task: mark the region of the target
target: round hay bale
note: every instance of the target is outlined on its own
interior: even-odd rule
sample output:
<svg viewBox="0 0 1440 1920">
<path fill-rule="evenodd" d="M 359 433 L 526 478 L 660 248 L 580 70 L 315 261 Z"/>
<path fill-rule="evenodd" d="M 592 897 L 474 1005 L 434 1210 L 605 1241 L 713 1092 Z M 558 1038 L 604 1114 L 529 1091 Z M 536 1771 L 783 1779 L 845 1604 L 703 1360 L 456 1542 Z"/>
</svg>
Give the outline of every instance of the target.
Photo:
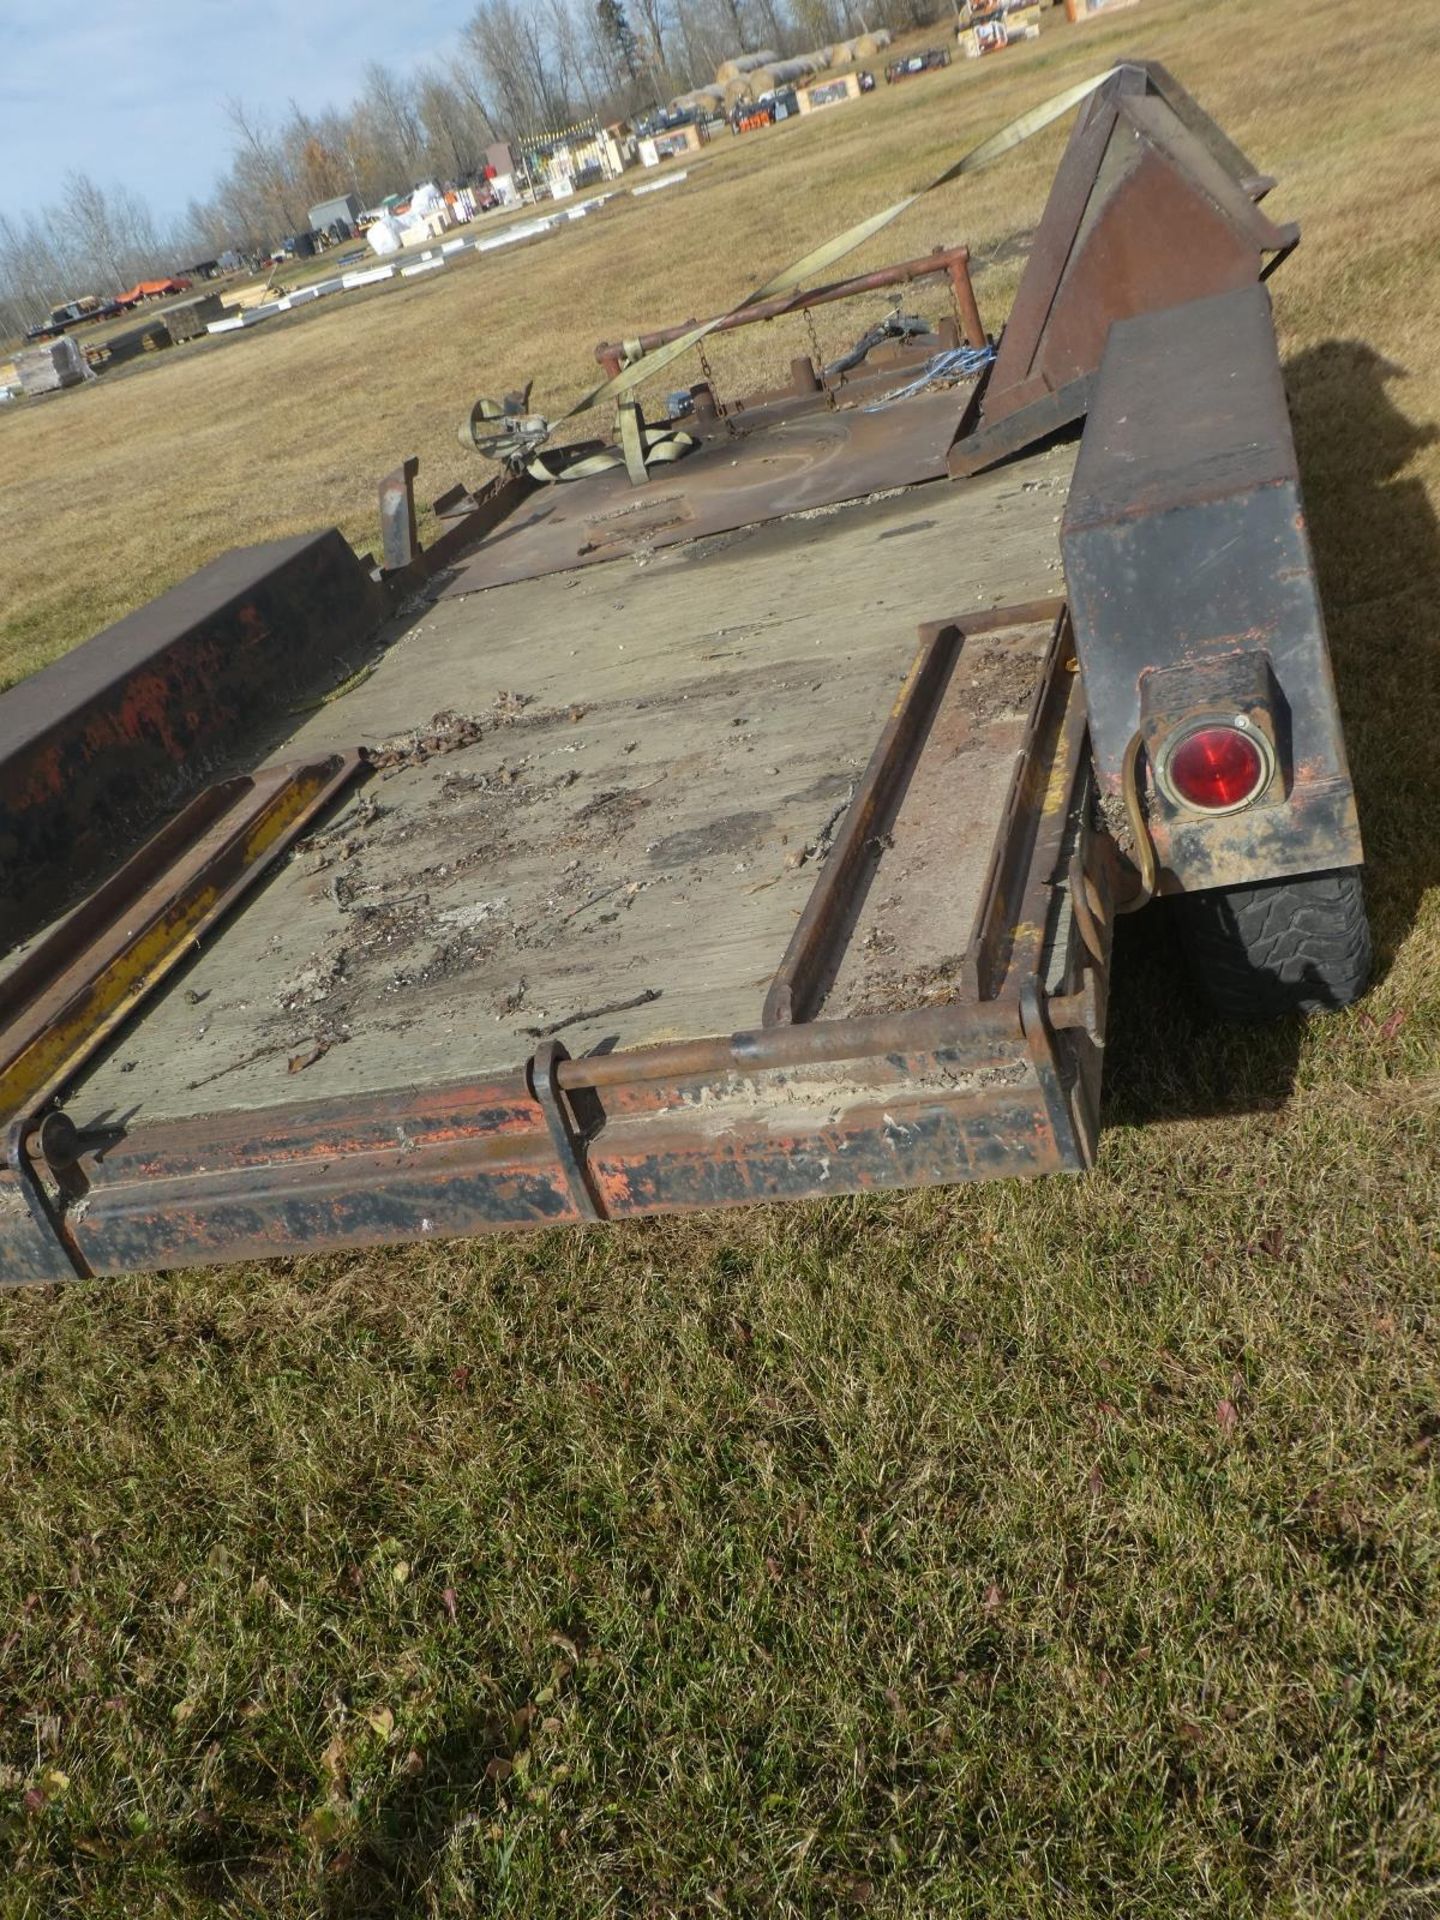
<svg viewBox="0 0 1440 1920">
<path fill-rule="evenodd" d="M 742 76 L 776 61 L 780 56 L 773 50 L 763 50 L 753 53 L 741 54 L 721 63 L 716 72 L 716 83 L 725 86 Z"/>
<path fill-rule="evenodd" d="M 706 105 L 722 102 L 725 94 L 725 88 L 719 84 L 707 84 L 674 98 L 670 103 L 670 111 L 681 111 L 701 108 Z"/>
</svg>

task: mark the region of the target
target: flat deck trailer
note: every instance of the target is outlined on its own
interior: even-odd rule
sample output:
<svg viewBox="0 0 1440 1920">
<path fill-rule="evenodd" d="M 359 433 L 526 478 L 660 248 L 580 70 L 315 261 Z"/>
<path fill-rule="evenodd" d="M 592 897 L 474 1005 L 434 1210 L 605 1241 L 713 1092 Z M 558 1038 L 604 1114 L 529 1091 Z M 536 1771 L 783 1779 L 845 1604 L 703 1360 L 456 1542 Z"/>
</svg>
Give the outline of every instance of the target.
<svg viewBox="0 0 1440 1920">
<path fill-rule="evenodd" d="M 1230 1011 L 1341 1003 L 1364 985 L 1358 839 L 1263 275 L 1295 240 L 1258 213 L 1266 185 L 1160 68 L 1122 67 L 1085 105 L 999 349 L 981 331 L 962 251 L 864 277 L 855 292 L 935 274 L 957 294 L 939 337 L 900 332 L 836 374 L 796 361 L 785 386 L 734 401 L 693 386 L 679 439 L 641 417 L 554 485 L 532 457 L 437 503 L 443 534 L 419 547 L 411 461 L 381 483 L 383 566 L 368 569 L 333 531 L 232 554 L 0 699 L 0 1120 L 0 1269 L 7 1280 L 45 1280 L 822 1194 L 1084 1168 L 1095 1154 L 1113 918 L 1162 890 L 1193 912 L 1193 946 Z M 782 302 L 790 310 L 853 290 L 844 282 Z M 616 373 L 645 343 L 596 350 Z"/>
</svg>

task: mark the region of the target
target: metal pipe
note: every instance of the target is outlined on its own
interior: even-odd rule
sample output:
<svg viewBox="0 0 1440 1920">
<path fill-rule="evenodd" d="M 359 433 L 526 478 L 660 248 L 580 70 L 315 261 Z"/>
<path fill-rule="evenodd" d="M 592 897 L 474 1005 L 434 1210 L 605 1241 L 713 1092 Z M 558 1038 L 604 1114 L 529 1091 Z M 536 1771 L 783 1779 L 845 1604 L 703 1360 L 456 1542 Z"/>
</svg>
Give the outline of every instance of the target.
<svg viewBox="0 0 1440 1920">
<path fill-rule="evenodd" d="M 963 333 L 967 344 L 977 348 L 987 346 L 987 340 L 968 266 L 968 249 L 958 249 L 952 258 L 950 269 L 950 279 Z"/>
<path fill-rule="evenodd" d="M 558 1062 L 554 1083 L 564 1090 L 596 1089 L 854 1060 L 894 1054 L 933 1052 L 956 1046 L 972 1048 L 976 1041 L 1024 1043 L 1017 1002 L 1006 999 L 986 1002 L 969 1001 L 893 1014 L 787 1025 L 707 1039 L 668 1043 Z"/>
<path fill-rule="evenodd" d="M 985 336 L 968 270 L 968 248 L 947 249 L 837 282 L 744 306 L 709 324 L 717 333 L 893 286 L 939 276 L 950 278 L 968 345 L 984 346 Z M 683 336 L 698 324 L 694 319 L 639 335 L 627 344 L 647 354 Z M 611 379 L 621 371 L 624 346 L 606 342 L 596 346 L 595 357 Z"/>
</svg>

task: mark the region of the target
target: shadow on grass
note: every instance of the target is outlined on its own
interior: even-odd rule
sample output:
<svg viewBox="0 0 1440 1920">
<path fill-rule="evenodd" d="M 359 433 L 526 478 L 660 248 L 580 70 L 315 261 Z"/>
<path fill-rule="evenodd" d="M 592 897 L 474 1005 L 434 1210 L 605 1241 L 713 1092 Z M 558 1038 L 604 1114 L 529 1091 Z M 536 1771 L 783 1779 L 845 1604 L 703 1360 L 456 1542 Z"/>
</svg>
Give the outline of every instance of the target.
<svg viewBox="0 0 1440 1920">
<path fill-rule="evenodd" d="M 502 1847 L 477 1846 L 471 1827 L 487 1828 L 507 1811 L 493 1783 L 497 1766 L 509 1771 L 520 1738 L 513 1721 L 463 1714 L 454 1726 L 427 1744 L 423 1769 L 391 1782 L 388 1793 L 368 1804 L 356 1828 L 313 1844 L 310 1865 L 317 1917 L 332 1920 L 419 1920 L 434 1913 L 433 1882 L 443 1868 L 447 1845 L 460 1837 L 471 1870 L 503 1869 Z M 168 1844 L 193 1894 L 206 1901 L 245 1900 L 260 1908 L 287 1853 L 272 1830 L 232 1816 Z"/>
<path fill-rule="evenodd" d="M 1440 525 L 1421 479 L 1399 477 L 1417 454 L 1437 438 L 1437 428 L 1413 422 L 1393 404 L 1388 387 L 1405 374 L 1361 341 L 1330 341 L 1292 357 L 1285 372 L 1307 511 L 1367 856 L 1365 887 L 1374 932 L 1377 979 L 1388 970 L 1427 889 L 1440 883 L 1440 755 L 1433 744 L 1440 721 Z M 1114 969 L 1115 988 L 1106 1069 L 1105 1124 L 1132 1124 L 1263 1111 L 1283 1106 L 1292 1089 L 1304 1026 L 1293 1018 L 1267 1027 L 1232 1028 L 1211 1015 L 1186 988 L 1184 957 L 1168 914 L 1153 911 L 1118 924 Z"/>
<path fill-rule="evenodd" d="M 1364 342 L 1336 340 L 1305 351 L 1287 362 L 1285 376 L 1312 539 L 1366 852 L 1366 894 L 1376 938 L 1377 975 L 1382 975 L 1415 919 L 1423 893 L 1440 881 L 1440 842 L 1433 825 L 1440 814 L 1440 760 L 1434 742 L 1440 719 L 1440 523 L 1421 477 L 1399 477 L 1417 454 L 1440 438 L 1436 425 L 1411 421 L 1392 401 L 1391 389 L 1407 375 Z"/>
</svg>

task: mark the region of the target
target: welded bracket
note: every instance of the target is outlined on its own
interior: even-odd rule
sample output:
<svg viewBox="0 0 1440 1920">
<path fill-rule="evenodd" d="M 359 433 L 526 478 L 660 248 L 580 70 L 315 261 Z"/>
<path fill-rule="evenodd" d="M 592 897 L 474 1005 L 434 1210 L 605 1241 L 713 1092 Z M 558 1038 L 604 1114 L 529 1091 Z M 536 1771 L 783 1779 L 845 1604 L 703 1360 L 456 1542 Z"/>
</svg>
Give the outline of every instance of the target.
<svg viewBox="0 0 1440 1920">
<path fill-rule="evenodd" d="M 548 1040 L 539 1045 L 525 1067 L 528 1086 L 544 1118 L 572 1203 L 583 1221 L 598 1222 L 606 1216 L 588 1166 L 586 1153 L 589 1131 L 579 1124 L 569 1095 L 558 1085 L 557 1068 L 571 1056 L 560 1041 Z"/>
<path fill-rule="evenodd" d="M 0 1222 L 7 1259 L 0 1276 L 0 1285 L 48 1283 L 93 1276 L 64 1220 L 64 1201 L 52 1200 L 30 1156 L 29 1145 L 32 1121 L 22 1115 L 5 1128 L 4 1163 L 10 1177 L 0 1188 Z"/>
<path fill-rule="evenodd" d="M 1021 1025 L 1057 1150 L 1066 1159 L 1087 1168 L 1093 1161 L 1093 1144 L 1075 1124 L 1057 1062 L 1052 1034 L 1039 982 L 1032 976 L 1023 980 L 1020 987 L 1019 1004 Z"/>
<path fill-rule="evenodd" d="M 418 457 L 410 457 L 381 480 L 379 492 L 382 556 L 381 576 L 406 568 L 416 559 L 419 550 L 415 496 L 415 482 L 419 467 Z"/>
</svg>

